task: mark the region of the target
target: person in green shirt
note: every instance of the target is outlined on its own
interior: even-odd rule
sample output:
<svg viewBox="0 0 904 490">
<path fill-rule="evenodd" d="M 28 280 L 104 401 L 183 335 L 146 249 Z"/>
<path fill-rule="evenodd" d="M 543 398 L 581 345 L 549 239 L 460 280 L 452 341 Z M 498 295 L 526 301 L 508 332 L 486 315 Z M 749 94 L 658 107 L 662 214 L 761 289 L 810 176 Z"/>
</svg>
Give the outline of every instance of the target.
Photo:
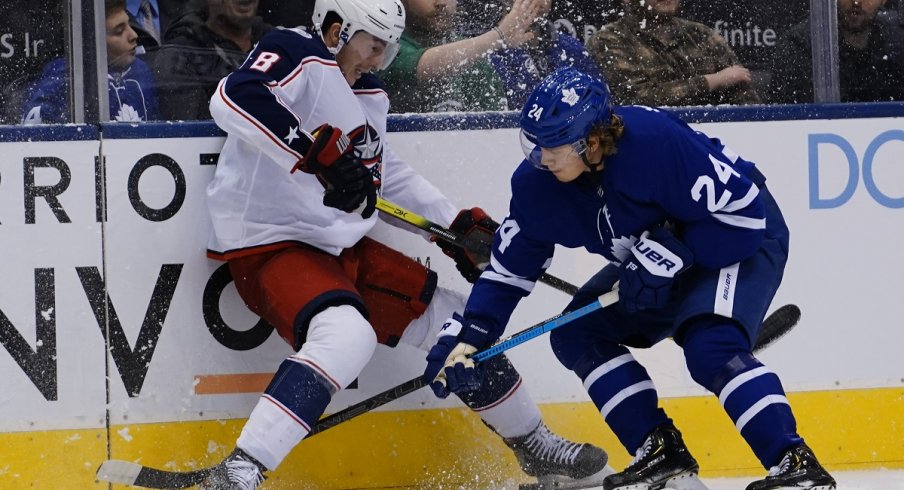
<svg viewBox="0 0 904 490">
<path fill-rule="evenodd" d="M 508 109 L 503 82 L 487 59 L 487 54 L 501 50 L 518 47 L 534 39 L 533 22 L 548 10 L 550 0 L 514 0 L 511 10 L 496 26 L 484 33 L 470 38 L 458 39 L 454 33 L 453 24 L 457 9 L 457 0 L 402 0 L 408 16 L 407 26 L 400 43 L 400 51 L 392 64 L 378 75 L 384 82 L 390 98 L 392 112 L 490 111 Z"/>
</svg>

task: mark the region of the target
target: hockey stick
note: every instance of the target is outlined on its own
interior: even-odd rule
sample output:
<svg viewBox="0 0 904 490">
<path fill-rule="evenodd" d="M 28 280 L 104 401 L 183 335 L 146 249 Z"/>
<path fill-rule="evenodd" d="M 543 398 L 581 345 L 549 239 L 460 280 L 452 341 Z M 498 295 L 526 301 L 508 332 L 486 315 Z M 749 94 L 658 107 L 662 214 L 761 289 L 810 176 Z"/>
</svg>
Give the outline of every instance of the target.
<svg viewBox="0 0 904 490">
<path fill-rule="evenodd" d="M 491 253 L 490 244 L 466 235 L 453 231 L 412 212 L 398 206 L 378 196 L 376 205 L 377 209 L 398 219 L 432 234 L 438 239 L 461 247 L 481 256 L 489 257 Z M 573 296 L 577 292 L 578 287 L 552 275 L 544 273 L 540 276 L 539 281 Z"/>
<path fill-rule="evenodd" d="M 140 464 L 121 460 L 107 460 L 99 468 L 95 477 L 99 480 L 149 488 L 186 488 L 200 483 L 209 475 L 214 467 L 184 472 L 168 471 L 147 467 Z M 482 361 L 584 315 L 613 303 L 618 299 L 615 292 L 608 292 L 597 301 L 578 310 L 556 316 L 523 330 L 488 348 L 474 354 L 472 358 Z M 420 389 L 427 383 L 419 376 L 383 392 L 321 419 L 313 426 L 309 436 L 324 431 Z M 794 327 L 800 319 L 801 311 L 796 305 L 790 304 L 778 309 L 766 318 L 753 351 L 757 352 L 767 347 Z"/>
<path fill-rule="evenodd" d="M 104 481 L 148 488 L 186 488 L 201 483 L 215 467 L 183 472 L 161 470 L 122 460 L 108 460 L 101 464 L 96 473 L 96 479 Z M 471 358 L 478 362 L 485 361 L 527 341 L 579 318 L 617 302 L 618 298 L 617 289 L 602 295 L 594 302 L 573 311 L 557 315 L 506 338 L 487 348 L 474 353 Z M 423 378 L 419 376 L 320 420 L 313 426 L 308 436 L 319 433 L 417 390 L 426 385 Z"/>
<path fill-rule="evenodd" d="M 580 317 L 616 302 L 617 290 L 603 294 L 593 303 L 568 313 L 561 314 L 534 325 L 470 356 L 479 362 L 499 354 L 513 347 Z M 425 386 L 422 378 L 417 377 L 319 420 L 308 435 L 319 433 L 390 402 Z M 771 314 L 764 320 L 753 351 L 758 352 L 767 347 L 791 330 L 799 321 L 802 311 L 795 305 L 789 304 L 781 307 Z"/>
<path fill-rule="evenodd" d="M 433 222 L 424 217 L 400 207 L 378 196 L 376 205 L 377 209 L 393 216 L 420 229 L 431 233 L 439 239 L 467 249 L 475 253 L 485 256 L 490 256 L 490 245 L 474 238 L 452 231 Z M 781 307 L 766 318 L 760 331 L 754 348 L 754 352 L 761 350 L 791 330 L 799 321 L 801 314 L 800 308 L 793 304 L 789 304 Z M 571 295 L 576 294 L 578 287 L 563 280 L 544 273 L 538 280 Z M 397 398 L 409 392 L 398 394 Z"/>
<path fill-rule="evenodd" d="M 786 304 L 776 310 L 765 319 L 758 334 L 755 344 L 753 348 L 754 353 L 761 351 L 789 332 L 799 322 L 801 315 L 801 310 L 797 305 L 791 304 Z"/>
</svg>

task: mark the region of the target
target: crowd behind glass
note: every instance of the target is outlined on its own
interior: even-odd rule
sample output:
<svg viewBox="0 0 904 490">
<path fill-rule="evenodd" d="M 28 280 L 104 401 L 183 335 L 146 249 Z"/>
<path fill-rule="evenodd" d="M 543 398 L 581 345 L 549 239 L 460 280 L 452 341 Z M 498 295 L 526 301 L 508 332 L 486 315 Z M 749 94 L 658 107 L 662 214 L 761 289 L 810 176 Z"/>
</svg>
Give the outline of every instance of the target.
<svg viewBox="0 0 904 490">
<path fill-rule="evenodd" d="M 385 82 L 394 112 L 518 110 L 527 93 L 548 71 L 570 64 L 607 80 L 617 103 L 672 106 L 809 103 L 814 101 L 811 48 L 810 0 L 645 0 L 403 0 L 408 14 L 408 27 L 393 65 L 378 74 Z M 97 110 L 99 121 L 209 120 L 207 103 L 219 80 L 241 64 L 257 40 L 273 26 L 309 26 L 314 0 L 95 0 L 91 17 L 75 11 L 71 0 L 6 0 L 0 4 L 0 125 L 80 122 L 76 105 L 93 103 L 77 93 L 92 81 L 78 66 L 97 47 L 100 71 L 106 67 L 108 110 Z M 904 101 L 904 20 L 898 0 L 837 0 L 840 102 Z M 85 42 L 84 29 L 72 29 L 78 20 L 92 22 L 105 20 L 95 44 Z"/>
</svg>

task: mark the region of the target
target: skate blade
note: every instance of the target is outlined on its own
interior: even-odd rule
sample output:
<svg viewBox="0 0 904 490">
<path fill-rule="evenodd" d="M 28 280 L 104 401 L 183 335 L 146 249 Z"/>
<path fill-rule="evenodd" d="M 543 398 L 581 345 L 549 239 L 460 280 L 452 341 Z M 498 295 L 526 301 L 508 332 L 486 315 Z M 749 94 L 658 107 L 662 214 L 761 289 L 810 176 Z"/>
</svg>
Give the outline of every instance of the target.
<svg viewBox="0 0 904 490">
<path fill-rule="evenodd" d="M 828 485 L 820 485 L 809 487 L 805 487 L 809 490 L 836 490 L 836 484 L 830 484 Z M 804 487 L 796 486 L 783 486 L 779 487 L 775 487 L 775 490 L 800 490 Z"/>
<path fill-rule="evenodd" d="M 626 485 L 618 487 L 613 490 L 708 490 L 708 487 L 698 478 L 696 473 L 690 472 L 686 472 L 673 476 L 664 482 L 651 484 L 647 483 L 638 483 Z"/>
<path fill-rule="evenodd" d="M 696 473 L 689 472 L 678 475 L 667 480 L 662 488 L 665 490 L 708 490 L 708 488 L 698 477 Z"/>
<path fill-rule="evenodd" d="M 557 475 L 546 475 L 537 478 L 538 482 L 519 485 L 519 490 L 572 490 L 596 488 L 602 488 L 604 478 L 615 472 L 611 466 L 607 465 L 597 473 L 581 479 L 572 479 L 565 476 Z"/>
</svg>

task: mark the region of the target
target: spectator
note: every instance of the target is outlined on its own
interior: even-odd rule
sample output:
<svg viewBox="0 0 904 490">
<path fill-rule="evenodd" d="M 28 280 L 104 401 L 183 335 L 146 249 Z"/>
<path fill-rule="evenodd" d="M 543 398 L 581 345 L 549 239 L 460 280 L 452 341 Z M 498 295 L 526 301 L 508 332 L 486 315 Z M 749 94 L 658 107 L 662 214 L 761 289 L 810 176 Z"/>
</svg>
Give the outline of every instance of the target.
<svg viewBox="0 0 904 490">
<path fill-rule="evenodd" d="M 380 73 L 391 99 L 393 112 L 428 112 L 450 110 L 476 111 L 491 110 L 503 110 L 507 108 L 502 81 L 487 60 L 486 53 L 522 45 L 534 36 L 529 24 L 539 13 L 539 0 L 516 0 L 509 14 L 495 27 L 477 36 L 459 40 L 453 32 L 453 22 L 457 9 L 457 0 L 402 0 L 408 16 L 405 30 L 400 42 L 399 54 L 388 68 Z"/>
<path fill-rule="evenodd" d="M 105 0 L 106 40 L 110 119 L 118 121 L 143 121 L 159 119 L 153 79 L 147 66 L 135 56 L 137 35 L 130 26 L 124 0 Z M 69 121 L 70 107 L 70 88 L 68 62 L 64 57 L 49 62 L 40 78 L 36 81 L 24 106 L 23 124 L 64 123 Z"/>
<path fill-rule="evenodd" d="M 675 16 L 681 0 L 624 0 L 625 14 L 622 19 L 604 26 L 588 43 L 588 50 L 598 63 L 604 75 L 609 81 L 615 100 L 622 104 L 668 105 L 747 104 L 760 102 L 759 94 L 750 86 L 751 72 L 739 63 L 735 54 L 717 32 L 702 24 Z"/>
<path fill-rule="evenodd" d="M 600 74 L 596 64 L 580 41 L 571 35 L 558 30 L 555 23 L 547 18 L 550 12 L 552 0 L 540 0 L 540 12 L 533 24 L 534 39 L 527 42 L 519 48 L 508 49 L 492 52 L 488 56 L 491 63 L 503 82 L 509 108 L 521 107 L 534 87 L 548 74 L 558 69 L 571 66 L 600 79 Z"/>
<path fill-rule="evenodd" d="M 809 15 L 809 0 L 734 0 L 730 2 L 714 2 L 710 0 L 682 0 L 680 11 L 682 17 L 709 26 L 719 33 L 738 57 L 739 61 L 754 73 L 754 86 L 761 90 L 761 96 L 767 89 L 772 60 L 778 41 L 784 37 L 790 28 L 802 21 Z"/>
<path fill-rule="evenodd" d="M 400 112 L 424 112 L 448 110 L 501 110 L 521 105 L 532 87 L 548 73 L 563 65 L 576 65 L 596 73 L 596 67 L 581 43 L 571 36 L 558 33 L 553 24 L 544 18 L 550 8 L 550 0 L 515 0 L 497 25 L 469 38 L 457 41 L 452 24 L 457 8 L 457 0 L 405 0 L 411 20 L 403 37 L 400 55 L 389 68 L 381 74 L 393 99 L 393 110 Z"/>
<path fill-rule="evenodd" d="M 904 29 L 901 25 L 880 20 L 876 15 L 886 0 L 838 0 L 840 99 L 845 102 L 904 100 Z M 812 66 L 810 24 L 807 19 L 793 28 L 785 39 L 779 44 L 774 61 L 773 76 L 768 95 L 771 103 L 800 103 L 813 102 Z"/>
<path fill-rule="evenodd" d="M 220 0 L 208 0 L 204 4 L 190 10 L 170 26 L 164 35 L 164 44 L 152 57 L 152 67 L 157 76 L 161 94 L 161 113 L 164 118 L 170 120 L 205 120 L 211 118 L 208 105 L 220 79 L 224 77 L 240 66 L 253 46 L 270 27 L 257 16 L 258 1 Z"/>
<path fill-rule="evenodd" d="M 133 23 L 140 27 L 144 33 L 149 36 L 158 44 L 161 38 L 161 29 L 160 8 L 157 0 L 127 0 L 127 10 L 130 16 L 134 21 Z"/>
<path fill-rule="evenodd" d="M 130 24 L 138 36 L 138 45 L 149 51 L 158 48 L 161 43 L 163 34 L 172 21 L 180 17 L 189 6 L 190 1 L 184 0 L 127 0 L 127 8 L 130 18 Z"/>
<path fill-rule="evenodd" d="M 551 10 L 547 17 L 553 20 L 559 30 L 585 43 L 603 25 L 615 19 L 616 15 L 622 12 L 621 0 L 562 0 L 552 2 Z M 505 13 L 506 2 L 487 2 L 483 0 L 461 0 L 459 10 L 462 14 L 456 30 L 463 35 L 469 36 L 473 34 L 482 32 Z"/>
</svg>

